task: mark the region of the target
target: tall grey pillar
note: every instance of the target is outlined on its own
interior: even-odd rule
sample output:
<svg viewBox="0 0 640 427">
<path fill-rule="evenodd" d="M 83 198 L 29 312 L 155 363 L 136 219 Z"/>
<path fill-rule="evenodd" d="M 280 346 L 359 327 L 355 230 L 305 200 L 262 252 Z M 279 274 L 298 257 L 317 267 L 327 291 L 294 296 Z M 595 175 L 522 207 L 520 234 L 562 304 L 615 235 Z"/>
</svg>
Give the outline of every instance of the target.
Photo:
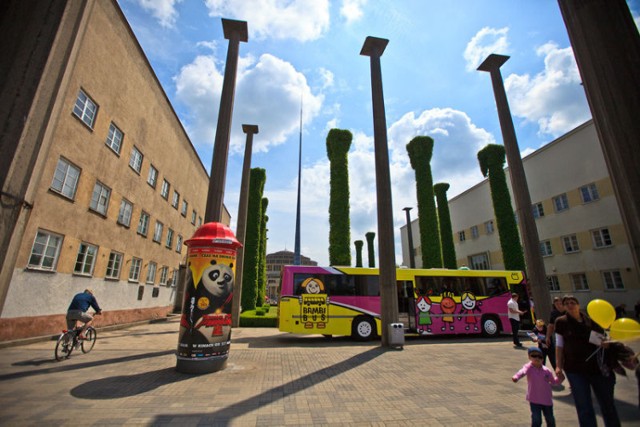
<svg viewBox="0 0 640 427">
<path fill-rule="evenodd" d="M 246 140 L 243 165 L 238 213 L 236 234 L 236 238 L 243 246 L 239 248 L 237 252 L 235 281 L 233 287 L 232 316 L 232 327 L 239 327 L 242 283 L 244 248 L 246 228 L 246 223 L 250 181 L 249 177 L 250 173 L 252 151 L 253 135 L 258 133 L 259 129 L 257 125 L 242 124 L 243 133 L 246 133 Z"/>
<path fill-rule="evenodd" d="M 228 49 L 216 132 L 205 215 L 205 223 L 212 222 L 220 222 L 222 218 L 223 204 L 230 133 L 232 118 L 239 47 L 239 42 L 248 42 L 248 28 L 246 22 L 226 19 L 222 19 L 224 37 L 230 41 Z"/>
<path fill-rule="evenodd" d="M 392 200 L 386 122 L 380 61 L 380 57 L 388 44 L 388 40 L 369 36 L 365 41 L 360 53 L 361 55 L 370 57 L 375 153 L 376 175 L 379 257 L 380 287 L 381 299 L 382 347 L 390 347 L 389 332 L 389 324 L 398 322 L 398 310 L 395 255 L 393 231 Z"/>
<path fill-rule="evenodd" d="M 559 0 L 560 9 L 566 26 L 605 159 L 619 207 L 635 265 L 636 274 L 640 274 L 640 184 L 640 151 L 638 147 L 640 140 L 640 36 L 627 4 L 624 0 Z"/>
<path fill-rule="evenodd" d="M 406 212 L 406 218 L 408 238 L 409 254 L 410 259 L 409 260 L 409 268 L 415 268 L 415 261 L 412 230 L 410 214 L 411 207 L 406 207 L 402 209 Z"/>
<path fill-rule="evenodd" d="M 500 68 L 510 57 L 502 55 L 490 54 L 478 68 L 479 71 L 490 72 L 498 113 L 514 196 L 516 206 L 516 210 L 523 242 L 523 246 L 527 270 L 529 287 L 534 297 L 536 309 L 536 316 L 543 319 L 549 319 L 551 311 L 551 298 L 547 282 L 545 269 L 540 250 L 540 243 L 537 229 L 533 215 L 531 200 L 513 123 L 501 75 Z"/>
</svg>

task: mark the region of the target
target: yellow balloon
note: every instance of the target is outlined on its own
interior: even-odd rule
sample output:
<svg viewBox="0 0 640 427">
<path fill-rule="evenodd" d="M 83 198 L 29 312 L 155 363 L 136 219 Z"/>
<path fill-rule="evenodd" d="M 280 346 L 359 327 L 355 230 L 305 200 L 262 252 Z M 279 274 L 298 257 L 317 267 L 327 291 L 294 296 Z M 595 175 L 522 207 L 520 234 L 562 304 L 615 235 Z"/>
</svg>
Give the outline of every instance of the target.
<svg viewBox="0 0 640 427">
<path fill-rule="evenodd" d="M 598 299 L 590 301 L 587 307 L 587 312 L 590 317 L 593 320 L 604 329 L 608 329 L 612 324 L 616 317 L 615 309 L 610 303 L 604 300 Z"/>
<path fill-rule="evenodd" d="M 615 340 L 621 341 L 628 340 L 640 337 L 640 323 L 633 319 L 629 318 L 621 318 L 614 321 L 611 326 L 610 331 L 610 337 Z"/>
</svg>

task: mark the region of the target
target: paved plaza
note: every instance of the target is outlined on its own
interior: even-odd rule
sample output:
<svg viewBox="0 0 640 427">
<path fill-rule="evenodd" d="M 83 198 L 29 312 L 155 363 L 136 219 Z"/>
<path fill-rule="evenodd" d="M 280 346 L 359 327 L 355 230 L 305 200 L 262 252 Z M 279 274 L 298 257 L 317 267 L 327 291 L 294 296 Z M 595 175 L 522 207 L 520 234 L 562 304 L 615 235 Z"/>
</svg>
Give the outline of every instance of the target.
<svg viewBox="0 0 640 427">
<path fill-rule="evenodd" d="M 95 348 L 90 354 L 74 353 L 70 359 L 60 362 L 53 361 L 54 340 L 0 348 L 0 426 L 47 425 L 114 425 L 243 426 L 326 425 L 525 426 L 530 422 L 529 406 L 525 400 L 526 380 L 513 384 L 509 378 L 527 361 L 526 351 L 513 349 L 509 337 L 489 339 L 462 337 L 408 339 L 403 350 L 382 350 L 379 341 L 358 344 L 341 337 L 330 339 L 318 336 L 299 336 L 281 333 L 274 329 L 234 328 L 228 366 L 223 371 L 197 376 L 175 372 L 178 317 L 165 321 L 100 332 Z M 637 384 L 632 376 L 617 380 L 616 399 L 624 426 L 640 425 Z M 558 426 L 576 426 L 577 420 L 569 390 L 554 391 L 554 410 Z"/>
</svg>

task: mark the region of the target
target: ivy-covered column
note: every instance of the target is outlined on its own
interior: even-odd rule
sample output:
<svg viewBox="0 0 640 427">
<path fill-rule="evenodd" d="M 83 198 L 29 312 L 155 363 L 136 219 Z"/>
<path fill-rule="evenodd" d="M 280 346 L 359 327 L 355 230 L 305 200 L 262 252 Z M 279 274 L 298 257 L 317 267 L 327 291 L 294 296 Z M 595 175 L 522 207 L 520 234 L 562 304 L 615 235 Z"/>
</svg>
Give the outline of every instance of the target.
<svg viewBox="0 0 640 427">
<path fill-rule="evenodd" d="M 265 303 L 266 285 L 267 280 L 266 275 L 266 254 L 267 232 L 267 228 L 268 216 L 265 214 L 268 206 L 268 198 L 262 198 L 261 205 L 261 214 L 260 237 L 258 257 L 258 273 L 256 306 L 261 307 Z"/>
<path fill-rule="evenodd" d="M 368 267 L 375 268 L 376 263 L 375 262 L 375 253 L 374 246 L 375 232 L 368 232 L 364 235 L 367 241 L 368 255 Z"/>
<path fill-rule="evenodd" d="M 478 152 L 478 159 L 481 171 L 484 176 L 489 178 L 492 200 L 498 228 L 500 243 L 503 255 L 504 266 L 506 270 L 517 270 L 524 271 L 525 267 L 524 257 L 514 213 L 504 171 L 505 157 L 505 150 L 502 145 L 490 144 Z"/>
<path fill-rule="evenodd" d="M 349 184 L 348 171 L 348 153 L 352 139 L 351 131 L 338 129 L 330 129 L 326 140 L 327 152 L 330 163 L 330 174 L 329 237 L 329 259 L 330 265 L 351 266 L 350 238 Z"/>
<path fill-rule="evenodd" d="M 440 236 L 442 248 L 443 267 L 450 269 L 456 269 L 457 265 L 454 241 L 447 196 L 446 192 L 451 186 L 447 183 L 438 183 L 433 186 L 437 202 L 437 207 L 439 223 Z"/>
<path fill-rule="evenodd" d="M 406 147 L 410 160 L 411 166 L 415 170 L 417 199 L 418 204 L 421 248 L 422 248 L 422 268 L 438 268 L 442 267 L 442 258 L 437 214 L 433 191 L 433 182 L 430 164 L 434 143 L 433 139 L 427 136 L 419 136 L 412 139 Z"/>
<path fill-rule="evenodd" d="M 250 174 L 250 190 L 248 203 L 246 231 L 244 251 L 243 281 L 242 285 L 241 304 L 242 310 L 253 310 L 256 306 L 257 291 L 259 250 L 261 233 L 260 232 L 262 209 L 261 205 L 263 192 L 266 179 L 266 171 L 262 168 L 252 168 Z"/>
<path fill-rule="evenodd" d="M 361 240 L 357 240 L 353 243 L 355 244 L 356 252 L 356 267 L 363 267 L 362 258 L 363 241 Z"/>
</svg>

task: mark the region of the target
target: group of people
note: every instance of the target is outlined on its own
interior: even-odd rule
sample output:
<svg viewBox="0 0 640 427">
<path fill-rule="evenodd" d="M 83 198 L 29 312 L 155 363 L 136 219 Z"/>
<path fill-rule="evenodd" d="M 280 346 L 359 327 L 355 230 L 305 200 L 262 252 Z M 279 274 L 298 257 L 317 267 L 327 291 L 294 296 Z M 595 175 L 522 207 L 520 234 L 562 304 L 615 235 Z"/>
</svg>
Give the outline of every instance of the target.
<svg viewBox="0 0 640 427">
<path fill-rule="evenodd" d="M 624 369 L 620 365 L 633 369 L 638 367 L 638 356 L 626 346 L 620 343 L 606 341 L 604 329 L 581 311 L 578 299 L 572 295 L 553 298 L 553 306 L 548 325 L 541 319 L 537 320 L 533 330 L 528 334 L 537 345 L 528 349 L 529 362 L 522 367 L 511 379 L 515 382 L 526 376 L 528 383 L 527 399 L 530 404 L 532 419 L 532 426 L 541 426 L 543 414 L 548 426 L 555 426 L 552 402 L 552 387 L 568 379 L 580 426 L 596 426 L 596 417 L 592 399 L 592 390 L 599 405 L 606 427 L 620 426 L 620 420 L 614 402 L 615 372 L 624 373 Z M 514 293 L 507 306 L 509 318 L 514 329 L 513 336 L 514 347 L 524 347 L 517 336 L 520 328 L 519 316 L 526 313 L 518 308 L 518 295 Z M 548 357 L 553 371 L 544 366 Z"/>
</svg>

